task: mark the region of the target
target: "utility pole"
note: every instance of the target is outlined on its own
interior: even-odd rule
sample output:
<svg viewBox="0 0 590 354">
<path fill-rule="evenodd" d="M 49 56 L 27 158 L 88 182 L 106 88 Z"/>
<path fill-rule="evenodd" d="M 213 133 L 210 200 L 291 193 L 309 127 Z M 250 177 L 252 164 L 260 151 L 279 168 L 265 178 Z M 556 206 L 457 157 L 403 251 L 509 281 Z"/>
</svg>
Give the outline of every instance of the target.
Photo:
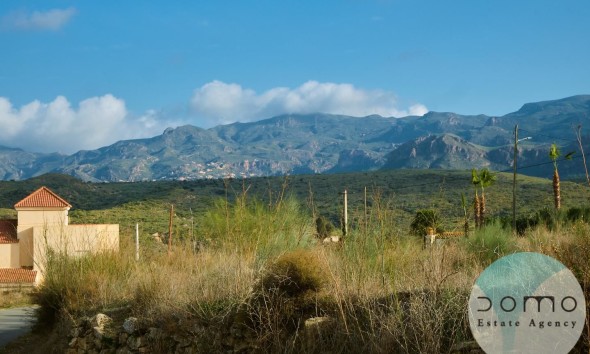
<svg viewBox="0 0 590 354">
<path fill-rule="evenodd" d="M 582 142 L 581 129 L 581 124 L 577 126 L 576 136 L 579 146 L 582 155 L 583 163 L 585 169 L 586 179 L 589 186 L 590 186 L 590 178 L 587 167 L 585 155 Z"/>
<path fill-rule="evenodd" d="M 347 236 L 348 230 L 348 220 L 347 195 L 347 190 L 344 190 L 344 219 L 343 232 L 343 236 Z"/>
<path fill-rule="evenodd" d="M 175 205 L 171 204 L 170 213 L 169 224 L 169 228 L 168 247 L 168 253 L 169 257 L 171 255 L 172 237 L 172 232 L 173 216 L 174 206 Z"/>
<path fill-rule="evenodd" d="M 136 235 L 135 239 L 136 243 L 136 253 L 135 257 L 136 261 L 139 261 L 139 225 L 140 224 L 136 223 Z"/>
<path fill-rule="evenodd" d="M 368 224 L 367 215 L 367 188 L 365 185 L 364 190 L 364 232 L 366 238 Z"/>
<path fill-rule="evenodd" d="M 514 134 L 514 160 L 513 165 L 514 169 L 513 176 L 513 198 L 512 202 L 513 216 L 513 232 L 515 233 L 517 232 L 516 227 L 516 189 L 517 167 L 518 145 L 518 125 L 519 124 L 515 125 Z"/>
</svg>

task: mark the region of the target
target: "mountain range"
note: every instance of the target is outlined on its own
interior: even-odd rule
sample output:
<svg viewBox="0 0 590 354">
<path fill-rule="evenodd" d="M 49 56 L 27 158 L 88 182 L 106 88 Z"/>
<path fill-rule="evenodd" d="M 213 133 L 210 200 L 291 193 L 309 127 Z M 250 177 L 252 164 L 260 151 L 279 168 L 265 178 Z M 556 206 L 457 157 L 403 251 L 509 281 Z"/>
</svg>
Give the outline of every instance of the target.
<svg viewBox="0 0 590 354">
<path fill-rule="evenodd" d="M 547 154 L 551 143 L 557 143 L 564 152 L 577 151 L 572 161 L 559 161 L 561 176 L 582 176 L 584 171 L 574 129 L 580 124 L 587 133 L 590 123 L 590 95 L 580 95 L 562 99 L 525 104 L 518 111 L 502 116 L 474 115 L 462 115 L 454 113 L 430 112 L 424 115 L 398 118 L 376 116 L 358 117 L 323 114 L 289 114 L 249 123 L 237 123 L 204 129 L 188 125 L 166 129 L 163 134 L 151 138 L 121 141 L 95 150 L 83 150 L 70 155 L 54 153 L 34 153 L 14 148 L 0 146 L 0 180 L 21 180 L 51 172 L 71 175 L 86 181 L 121 181 L 178 180 L 208 178 L 264 176 L 290 174 L 330 173 L 405 168 L 465 169 L 487 167 L 493 170 L 510 170 L 513 162 L 514 129 L 518 123 L 520 140 L 518 160 L 519 173 L 545 177 L 551 177 L 552 165 Z M 585 135 L 582 139 L 587 150 L 590 136 Z"/>
</svg>

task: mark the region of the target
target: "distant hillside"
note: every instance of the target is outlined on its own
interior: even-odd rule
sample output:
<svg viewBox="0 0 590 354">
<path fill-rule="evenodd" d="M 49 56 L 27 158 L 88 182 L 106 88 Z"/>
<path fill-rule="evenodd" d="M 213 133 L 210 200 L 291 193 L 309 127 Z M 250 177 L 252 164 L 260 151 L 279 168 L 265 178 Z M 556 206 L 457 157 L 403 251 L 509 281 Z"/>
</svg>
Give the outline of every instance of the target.
<svg viewBox="0 0 590 354">
<path fill-rule="evenodd" d="M 50 172 L 63 173 L 78 177 L 86 181 L 111 181 L 189 180 L 211 178 L 269 176 L 289 174 L 370 171 L 385 168 L 430 168 L 463 169 L 489 167 L 495 170 L 509 170 L 512 164 L 513 127 L 518 123 L 521 137 L 531 138 L 521 142 L 519 154 L 519 164 L 523 173 L 550 178 L 551 168 L 547 154 L 549 145 L 554 142 L 560 145 L 563 151 L 578 151 L 573 127 L 590 121 L 590 94 L 557 100 L 525 104 L 519 111 L 499 117 L 482 115 L 468 116 L 451 113 L 430 112 L 421 117 L 387 118 L 378 116 L 356 117 L 323 114 L 285 115 L 250 123 L 237 123 L 206 129 L 188 126 L 166 129 L 162 135 L 144 139 L 122 141 L 91 151 L 80 151 L 69 156 L 54 154 L 36 154 L 0 146 L 0 178 L 4 180 L 21 180 Z M 584 172 L 579 159 L 560 164 L 561 177 L 582 176 Z M 590 151 L 590 136 L 584 136 L 585 144 Z M 586 135 L 590 127 L 583 126 Z"/>
<path fill-rule="evenodd" d="M 265 203 L 275 203 L 282 197 L 294 197 L 311 216 L 311 210 L 327 217 L 338 226 L 342 213 L 342 190 L 347 189 L 351 224 L 358 224 L 364 216 L 364 192 L 367 187 L 367 203 L 369 207 L 377 205 L 394 210 L 393 216 L 401 229 L 407 228 L 417 209 L 434 208 L 441 213 L 449 229 L 462 228 L 463 212 L 461 205 L 461 193 L 471 200 L 473 193 L 469 171 L 432 169 L 424 170 L 407 169 L 400 170 L 278 177 L 257 177 L 248 179 L 140 182 L 132 183 L 87 183 L 67 175 L 49 174 L 23 181 L 0 181 L 0 218 L 14 216 L 13 205 L 33 191 L 43 185 L 47 186 L 74 205 L 71 211 L 72 222 L 91 223 L 120 223 L 123 232 L 132 233 L 137 222 L 142 223 L 142 227 L 148 234 L 167 231 L 170 204 L 174 204 L 176 214 L 183 220 L 178 223 L 179 227 L 188 227 L 190 218 L 205 217 L 206 211 L 211 209 L 216 201 L 227 197 L 231 202 L 246 189 L 249 200 L 257 199 Z M 517 187 L 517 207 L 519 216 L 528 216 L 544 207 L 553 208 L 553 193 L 551 180 L 519 175 Z M 486 190 L 487 208 L 490 216 L 510 216 L 512 205 L 512 174 L 499 172 L 497 183 Z M 562 182 L 562 201 L 564 209 L 588 205 L 590 191 L 587 185 L 570 182 Z"/>
</svg>

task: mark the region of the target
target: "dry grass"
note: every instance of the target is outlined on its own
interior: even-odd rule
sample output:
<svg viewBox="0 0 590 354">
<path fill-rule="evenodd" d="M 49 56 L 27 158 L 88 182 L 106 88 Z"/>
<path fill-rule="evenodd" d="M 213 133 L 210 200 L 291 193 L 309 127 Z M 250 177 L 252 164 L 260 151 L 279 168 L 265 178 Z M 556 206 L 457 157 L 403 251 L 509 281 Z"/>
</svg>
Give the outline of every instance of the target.
<svg viewBox="0 0 590 354">
<path fill-rule="evenodd" d="M 273 208 L 238 201 L 236 205 L 219 204 L 211 213 L 207 246 L 195 253 L 192 244 L 176 244 L 170 257 L 162 245 L 143 249 L 140 261 L 136 263 L 129 235 L 124 235 L 119 253 L 97 255 L 75 259 L 54 256 L 49 265 L 46 281 L 37 296 L 48 318 L 60 314 L 76 316 L 119 307 L 148 321 L 157 322 L 167 318 L 191 318 L 211 322 L 233 321 L 255 332 L 259 347 L 270 352 L 323 351 L 330 347 L 333 352 L 388 352 L 433 353 L 450 352 L 453 345 L 471 338 L 466 313 L 468 293 L 477 276 L 493 260 L 511 252 L 522 251 L 541 252 L 555 257 L 571 268 L 585 286 L 590 279 L 590 226 L 582 223 L 549 231 L 542 229 L 531 230 L 525 237 L 516 237 L 494 225 L 484 228 L 468 239 L 448 240 L 441 246 L 423 249 L 420 239 L 397 234 L 386 211 L 377 208 L 371 212 L 369 225 L 352 231 L 343 244 L 325 245 L 313 241 L 311 220 L 291 204 L 281 202 Z M 318 316 L 330 316 L 336 320 L 320 344 L 307 348 L 301 341 L 304 320 Z"/>
<path fill-rule="evenodd" d="M 0 290 L 0 309 L 5 308 L 10 308 L 30 305 L 33 304 L 33 300 L 31 297 L 31 290 L 22 290 L 6 291 Z"/>
</svg>

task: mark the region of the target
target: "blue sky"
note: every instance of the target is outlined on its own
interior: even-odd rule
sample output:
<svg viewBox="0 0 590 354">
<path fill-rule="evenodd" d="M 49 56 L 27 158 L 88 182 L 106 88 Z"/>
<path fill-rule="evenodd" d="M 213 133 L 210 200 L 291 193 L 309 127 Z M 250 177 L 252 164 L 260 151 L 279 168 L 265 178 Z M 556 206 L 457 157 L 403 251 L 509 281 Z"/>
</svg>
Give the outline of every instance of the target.
<svg viewBox="0 0 590 354">
<path fill-rule="evenodd" d="M 204 127 L 234 122 L 257 120 L 284 113 L 328 112 L 362 116 L 374 113 L 389 116 L 419 115 L 429 110 L 473 114 L 502 115 L 519 109 L 525 103 L 590 93 L 590 2 L 586 0 L 528 0 L 510 1 L 440 0 L 244 1 L 22 1 L 4 0 L 0 2 L 0 123 L 7 128 L 0 130 L 0 144 L 29 150 L 70 152 L 107 145 L 121 139 L 154 136 L 168 126 L 191 124 Z"/>
</svg>

